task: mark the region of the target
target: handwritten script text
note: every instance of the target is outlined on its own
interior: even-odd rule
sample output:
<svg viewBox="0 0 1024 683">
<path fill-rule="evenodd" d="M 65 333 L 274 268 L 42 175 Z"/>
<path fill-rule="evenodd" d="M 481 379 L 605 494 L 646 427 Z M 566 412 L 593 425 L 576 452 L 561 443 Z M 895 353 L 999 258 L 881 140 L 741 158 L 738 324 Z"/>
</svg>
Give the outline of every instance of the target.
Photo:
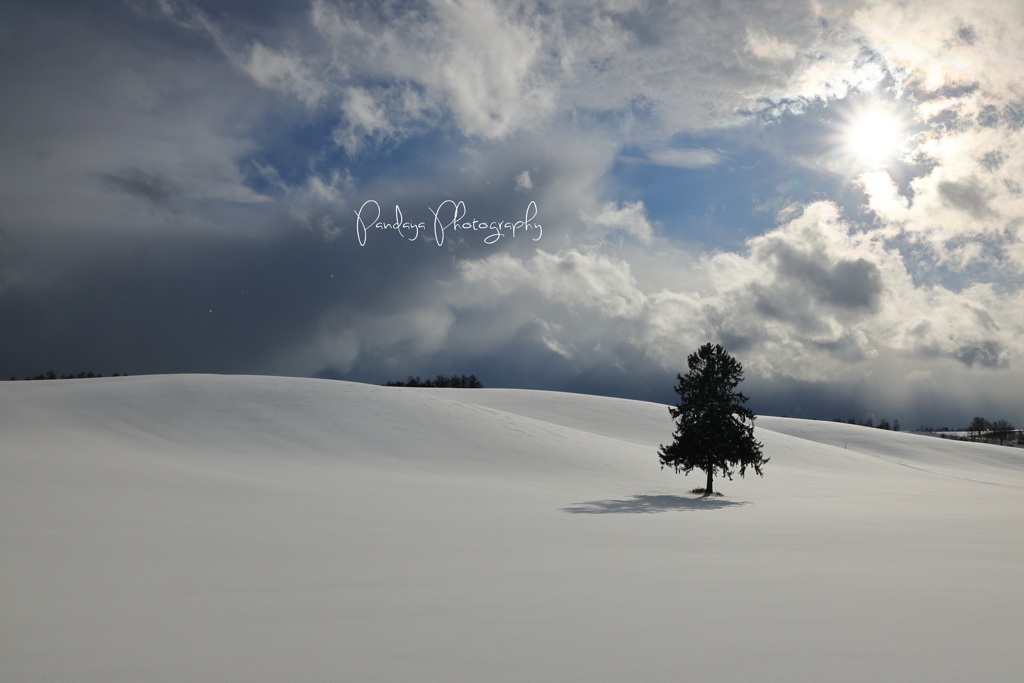
<svg viewBox="0 0 1024 683">
<path fill-rule="evenodd" d="M 532 241 L 538 241 L 543 235 L 543 226 L 535 220 L 538 213 L 536 202 L 530 201 L 521 220 L 509 221 L 485 221 L 474 218 L 468 220 L 466 205 L 464 201 L 446 200 L 435 209 L 427 207 L 432 217 L 431 226 L 434 242 L 439 246 L 443 245 L 448 234 L 481 231 L 487 233 L 483 240 L 486 245 L 493 245 L 506 236 L 514 238 L 519 234 L 532 234 Z M 371 230 L 394 231 L 407 240 L 415 242 L 423 231 L 429 236 L 427 221 L 412 222 L 406 219 L 400 207 L 396 203 L 393 221 L 382 219 L 381 207 L 376 200 L 366 200 L 355 213 L 357 238 L 361 247 L 366 245 L 368 235 Z"/>
</svg>

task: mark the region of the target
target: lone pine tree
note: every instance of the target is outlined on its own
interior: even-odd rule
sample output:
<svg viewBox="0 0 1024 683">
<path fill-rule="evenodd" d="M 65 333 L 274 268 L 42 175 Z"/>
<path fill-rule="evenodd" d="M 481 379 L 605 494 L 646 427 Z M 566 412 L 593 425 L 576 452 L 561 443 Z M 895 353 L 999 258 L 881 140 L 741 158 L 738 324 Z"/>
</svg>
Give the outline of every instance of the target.
<svg viewBox="0 0 1024 683">
<path fill-rule="evenodd" d="M 667 466 L 687 474 L 695 468 L 706 472 L 707 480 L 704 496 L 713 495 L 713 478 L 717 470 L 730 479 L 736 468 L 743 477 L 747 467 L 752 467 L 757 474 L 763 476 L 762 466 L 769 460 L 761 454 L 762 444 L 754 439 L 753 432 L 755 415 L 743 405 L 749 398 L 736 390 L 743 377 L 742 365 L 720 345 L 707 343 L 687 358 L 689 373 L 677 375 L 678 385 L 674 388 L 680 399 L 677 406 L 668 409 L 677 423 L 673 443 L 661 446 L 659 450 L 662 469 Z"/>
</svg>

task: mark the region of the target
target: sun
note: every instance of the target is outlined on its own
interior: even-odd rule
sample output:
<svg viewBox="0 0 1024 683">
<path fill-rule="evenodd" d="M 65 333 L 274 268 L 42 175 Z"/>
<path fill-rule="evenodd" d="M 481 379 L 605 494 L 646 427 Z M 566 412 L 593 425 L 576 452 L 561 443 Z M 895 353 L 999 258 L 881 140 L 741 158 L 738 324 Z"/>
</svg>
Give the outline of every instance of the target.
<svg viewBox="0 0 1024 683">
<path fill-rule="evenodd" d="M 908 139 L 907 125 L 900 114 L 893 108 L 880 104 L 874 104 L 851 112 L 845 120 L 841 128 L 840 134 L 847 156 L 860 165 L 873 169 L 884 168 L 899 158 Z"/>
<path fill-rule="evenodd" d="M 847 132 L 848 138 L 848 143 L 857 156 L 869 163 L 881 163 L 895 154 L 899 150 L 902 134 L 901 128 L 896 118 L 887 112 L 875 110 L 862 116 L 852 124 Z"/>
</svg>

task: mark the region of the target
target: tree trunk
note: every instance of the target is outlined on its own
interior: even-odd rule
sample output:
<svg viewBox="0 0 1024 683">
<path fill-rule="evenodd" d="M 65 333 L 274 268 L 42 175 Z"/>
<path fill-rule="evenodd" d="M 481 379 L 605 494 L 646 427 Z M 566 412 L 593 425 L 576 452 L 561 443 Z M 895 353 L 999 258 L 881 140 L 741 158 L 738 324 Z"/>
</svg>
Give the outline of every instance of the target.
<svg viewBox="0 0 1024 683">
<path fill-rule="evenodd" d="M 704 497 L 707 497 L 713 495 L 713 479 L 714 467 L 709 467 L 707 471 L 707 483 L 705 488 Z"/>
</svg>

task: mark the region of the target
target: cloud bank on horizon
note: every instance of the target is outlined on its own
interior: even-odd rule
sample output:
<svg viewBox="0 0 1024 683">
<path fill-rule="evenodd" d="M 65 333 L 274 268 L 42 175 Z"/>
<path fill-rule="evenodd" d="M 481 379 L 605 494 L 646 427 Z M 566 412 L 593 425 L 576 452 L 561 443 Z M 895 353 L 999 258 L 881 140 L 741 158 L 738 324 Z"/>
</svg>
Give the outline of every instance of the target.
<svg viewBox="0 0 1024 683">
<path fill-rule="evenodd" d="M 0 24 L 0 81 L 6 105 L 0 121 L 0 302 L 0 372 L 18 376 L 44 371 L 239 372 L 332 376 L 379 382 L 412 374 L 475 373 L 489 385 L 563 389 L 671 400 L 671 377 L 700 342 L 719 340 L 745 363 L 750 393 L 763 411 L 825 417 L 883 414 L 903 420 L 965 420 L 977 412 L 1024 421 L 1019 400 L 1024 333 L 1024 6 L 1013 0 L 978 6 L 958 1 L 757 3 L 609 1 L 592 3 L 464 0 L 377 3 L 322 0 L 239 5 L 216 1 L 129 0 L 85 8 L 76 3 L 9 2 Z"/>
</svg>

